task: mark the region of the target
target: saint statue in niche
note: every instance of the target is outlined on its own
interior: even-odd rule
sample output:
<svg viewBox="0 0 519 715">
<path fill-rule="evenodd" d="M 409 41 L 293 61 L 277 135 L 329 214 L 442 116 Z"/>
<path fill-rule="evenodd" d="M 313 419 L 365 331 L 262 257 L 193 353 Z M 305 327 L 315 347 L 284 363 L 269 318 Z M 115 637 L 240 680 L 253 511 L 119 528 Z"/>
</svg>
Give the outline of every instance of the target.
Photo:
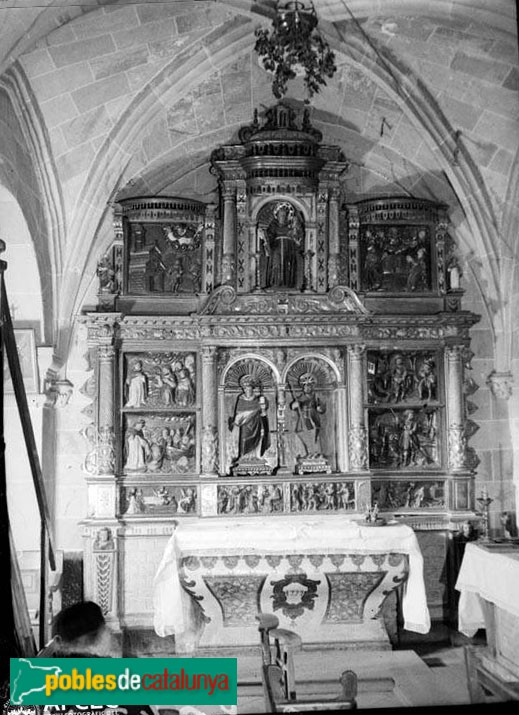
<svg viewBox="0 0 519 715">
<path fill-rule="evenodd" d="M 266 226 L 258 225 L 258 235 L 261 252 L 266 256 L 264 286 L 268 288 L 299 288 L 301 281 L 301 270 L 302 254 L 304 250 L 304 229 L 301 219 L 289 202 L 283 201 L 276 203 L 272 212 L 272 218 Z"/>
<path fill-rule="evenodd" d="M 301 456 L 311 458 L 322 456 L 322 448 L 320 436 L 321 426 L 321 419 L 320 415 L 326 411 L 326 407 L 317 396 L 315 392 L 316 377 L 310 373 L 303 373 L 299 378 L 299 384 L 301 388 L 300 394 L 294 399 L 290 405 L 291 409 L 296 411 L 297 419 L 295 433 L 303 449 Z"/>
<path fill-rule="evenodd" d="M 256 385 L 252 375 L 244 375 L 239 382 L 243 392 L 237 397 L 233 416 L 229 418 L 228 424 L 231 431 L 236 426 L 239 430 L 239 439 L 238 460 L 248 457 L 252 459 L 262 457 L 270 445 L 270 438 L 268 418 L 268 400 L 261 392 L 260 386 Z"/>
</svg>

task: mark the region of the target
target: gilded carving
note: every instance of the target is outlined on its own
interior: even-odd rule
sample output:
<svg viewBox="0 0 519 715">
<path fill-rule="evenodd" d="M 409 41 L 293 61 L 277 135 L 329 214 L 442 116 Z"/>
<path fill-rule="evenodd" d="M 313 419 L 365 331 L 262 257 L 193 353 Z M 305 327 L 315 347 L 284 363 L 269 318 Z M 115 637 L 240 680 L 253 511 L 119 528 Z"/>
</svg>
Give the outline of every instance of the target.
<svg viewBox="0 0 519 715">
<path fill-rule="evenodd" d="M 297 289 L 302 287 L 304 269 L 301 258 L 301 254 L 304 249 L 304 240 L 305 234 L 304 219 L 300 211 L 289 201 L 274 201 L 266 204 L 259 212 L 257 226 L 257 248 L 260 254 L 260 287 L 268 289 Z"/>
<path fill-rule="evenodd" d="M 391 408 L 387 409 L 378 409 L 369 413 L 369 463 L 371 468 L 379 469 L 390 468 L 408 469 L 425 468 L 437 468 L 440 464 L 439 439 L 439 409 L 425 406 L 420 408 L 405 408 L 397 411 Z"/>
<path fill-rule="evenodd" d="M 126 517 L 131 516 L 164 516 L 197 514 L 197 490 L 195 486 L 178 486 L 174 484 L 163 484 L 154 485 L 144 484 L 133 487 L 123 487 L 121 491 L 121 514 Z"/>
<path fill-rule="evenodd" d="M 167 473 L 180 474 L 193 473 L 195 469 L 196 418 L 194 414 L 181 413 L 163 415 L 147 414 L 146 417 L 138 416 L 133 417 L 127 416 L 125 422 L 124 469 L 126 473 Z"/>
<path fill-rule="evenodd" d="M 230 436 L 223 441 L 226 446 L 229 471 L 235 475 L 251 475 L 258 476 L 271 474 L 277 463 L 276 440 L 271 439 L 271 431 L 276 427 L 276 407 L 273 375 L 269 366 L 261 359 L 245 358 L 232 364 L 225 377 L 224 402 L 227 418 L 226 432 Z"/>
<path fill-rule="evenodd" d="M 368 401 L 374 404 L 395 403 L 420 403 L 436 401 L 438 396 L 437 354 L 429 352 L 395 352 L 369 351 L 367 360 L 368 378 Z"/>
<path fill-rule="evenodd" d="M 212 425 L 205 425 L 202 431 L 202 447 L 201 451 L 202 455 L 202 472 L 207 474 L 217 472 L 218 468 L 218 439 L 217 428 Z"/>
<path fill-rule="evenodd" d="M 136 295 L 143 295 L 151 293 L 163 293 L 175 295 L 181 293 L 192 294 L 201 291 L 202 269 L 202 241 L 204 230 L 203 215 L 180 219 L 160 222 L 150 221 L 136 222 L 130 221 L 128 225 L 128 293 Z M 199 211 L 204 210 L 201 204 Z"/>
<path fill-rule="evenodd" d="M 377 480 L 372 481 L 371 488 L 372 492 L 371 497 L 373 504 L 384 510 L 407 509 L 439 509 L 446 508 L 445 482 L 441 480 L 414 480 L 410 481 L 400 480 Z"/>
<path fill-rule="evenodd" d="M 154 408 L 186 408 L 191 406 L 195 403 L 196 367 L 196 356 L 192 353 L 169 353 L 146 353 L 126 354 L 125 358 L 126 370 L 124 407 L 133 409 Z"/>
<path fill-rule="evenodd" d="M 283 492 L 281 484 L 263 484 L 240 485 L 218 485 L 218 505 L 217 510 L 218 514 L 269 514 L 278 513 L 283 511 Z"/>
<path fill-rule="evenodd" d="M 448 430 L 448 450 L 449 468 L 453 470 L 462 470 L 466 469 L 466 463 L 465 461 L 467 445 L 467 439 L 465 433 L 465 425 L 451 425 Z"/>
<path fill-rule="evenodd" d="M 90 446 L 90 450 L 87 454 L 82 468 L 88 473 L 93 475 L 98 474 L 112 474 L 115 472 L 116 456 L 116 447 L 115 436 L 113 430 L 110 426 L 101 426 L 98 431 L 93 423 L 82 430 L 81 434 L 88 442 Z"/>
<path fill-rule="evenodd" d="M 364 291 L 408 292 L 419 292 L 430 291 L 432 287 L 431 248 L 431 238 L 428 226 L 363 225 L 360 232 L 361 246 L 362 276 L 361 283 Z"/>
<path fill-rule="evenodd" d="M 309 483 L 290 483 L 290 511 L 295 512 L 322 511 L 350 511 L 355 509 L 354 482 L 331 482 Z"/>
<path fill-rule="evenodd" d="M 95 600 L 99 605 L 102 611 L 105 615 L 111 612 L 113 599 L 113 589 L 115 573 L 115 543 L 111 528 L 103 527 L 98 530 L 92 547 L 94 564 L 94 582 Z"/>
<path fill-rule="evenodd" d="M 365 427 L 361 425 L 351 425 L 348 431 L 349 461 L 351 470 L 360 471 L 368 469 L 368 454 L 367 435 Z"/>
<path fill-rule="evenodd" d="M 287 373 L 287 406 L 292 417 L 287 418 L 287 428 L 292 433 L 287 456 L 297 474 L 331 473 L 336 451 L 333 426 L 336 418 L 332 397 L 332 393 L 336 386 L 336 378 L 327 362 L 319 358 L 305 357 L 295 362 Z"/>
</svg>

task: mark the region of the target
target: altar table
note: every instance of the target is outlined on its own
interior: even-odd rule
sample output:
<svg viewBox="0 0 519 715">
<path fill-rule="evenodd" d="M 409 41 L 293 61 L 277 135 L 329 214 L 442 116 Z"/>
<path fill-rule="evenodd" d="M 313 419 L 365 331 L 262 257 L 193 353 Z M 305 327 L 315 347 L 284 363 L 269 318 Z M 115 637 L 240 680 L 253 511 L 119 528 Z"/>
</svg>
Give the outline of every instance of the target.
<svg viewBox="0 0 519 715">
<path fill-rule="evenodd" d="M 486 666 L 490 668 L 504 680 L 515 681 L 519 680 L 519 546 L 489 543 L 467 543 L 455 588 L 460 592 L 458 611 L 458 630 L 471 638 L 479 628 L 485 628 L 488 648 Z"/>
<path fill-rule="evenodd" d="M 389 642 L 379 615 L 382 604 L 390 592 L 403 584 L 402 609 L 405 629 L 427 634 L 430 627 L 423 576 L 423 560 L 413 529 L 404 525 L 369 527 L 341 515 L 314 518 L 294 515 L 286 517 L 207 519 L 195 524 L 179 524 L 168 543 L 154 581 L 154 627 L 159 636 L 175 635 L 177 652 L 188 652 L 200 647 L 257 644 L 259 639 L 255 617 L 260 612 L 277 614 L 281 627 L 296 631 L 306 643 Z"/>
</svg>

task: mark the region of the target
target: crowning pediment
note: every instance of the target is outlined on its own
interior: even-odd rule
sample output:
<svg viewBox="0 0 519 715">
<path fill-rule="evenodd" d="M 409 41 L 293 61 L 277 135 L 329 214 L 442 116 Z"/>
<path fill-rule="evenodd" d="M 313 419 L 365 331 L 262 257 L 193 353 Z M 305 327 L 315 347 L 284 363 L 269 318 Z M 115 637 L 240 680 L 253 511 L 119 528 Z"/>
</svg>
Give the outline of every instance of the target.
<svg viewBox="0 0 519 715">
<path fill-rule="evenodd" d="M 298 294 L 278 291 L 274 293 L 260 292 L 252 294 L 239 294 L 230 286 L 221 286 L 213 291 L 207 302 L 200 312 L 200 315 L 249 315 L 253 314 L 264 315 L 339 314 L 369 315 L 370 313 L 363 305 L 354 291 L 346 286 L 337 286 L 333 288 L 326 294 Z"/>
</svg>

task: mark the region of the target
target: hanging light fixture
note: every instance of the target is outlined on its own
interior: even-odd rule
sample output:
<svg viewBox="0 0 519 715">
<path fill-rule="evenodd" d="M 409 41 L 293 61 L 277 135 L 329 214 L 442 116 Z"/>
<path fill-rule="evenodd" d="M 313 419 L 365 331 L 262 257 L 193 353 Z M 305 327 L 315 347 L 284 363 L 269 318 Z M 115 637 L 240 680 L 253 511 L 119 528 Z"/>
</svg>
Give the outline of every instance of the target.
<svg viewBox="0 0 519 715">
<path fill-rule="evenodd" d="M 274 96 L 278 99 L 282 98 L 287 90 L 287 82 L 299 75 L 303 75 L 308 95 L 306 102 L 326 84 L 326 78 L 331 78 L 336 71 L 335 55 L 317 30 L 318 20 L 313 3 L 308 9 L 302 1 L 292 1 L 278 6 L 271 31 L 260 28 L 255 30 L 256 41 L 254 49 L 258 54 L 265 70 L 274 74 L 272 89 Z"/>
</svg>

